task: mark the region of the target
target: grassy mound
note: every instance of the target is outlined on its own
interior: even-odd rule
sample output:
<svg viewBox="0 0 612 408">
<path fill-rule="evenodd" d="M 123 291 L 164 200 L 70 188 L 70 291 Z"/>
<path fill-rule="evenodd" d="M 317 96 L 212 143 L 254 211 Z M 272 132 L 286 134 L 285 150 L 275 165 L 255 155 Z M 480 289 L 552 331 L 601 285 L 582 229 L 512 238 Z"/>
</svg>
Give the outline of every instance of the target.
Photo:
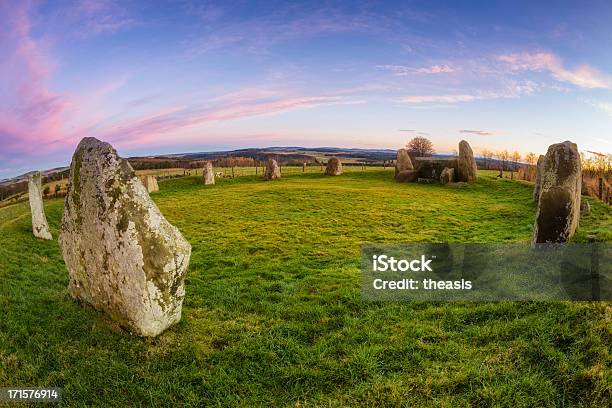
<svg viewBox="0 0 612 408">
<path fill-rule="evenodd" d="M 68 277 L 56 241 L 44 242 L 33 238 L 27 202 L 0 209 L 0 386 L 63 386 L 66 406 L 174 405 L 299 406 L 403 405 L 410 406 L 557 406 L 580 405 L 605 406 L 610 398 L 611 309 L 609 303 L 562 302 L 548 303 L 505 302 L 489 303 L 371 303 L 361 300 L 359 261 L 361 242 L 529 242 L 536 207 L 531 202 L 531 186 L 486 175 L 473 185 L 458 187 L 394 183 L 390 171 L 371 170 L 332 177 L 306 173 L 267 183 L 254 176 L 219 181 L 215 186 L 204 187 L 196 176 L 161 182 L 161 192 L 151 195 L 170 222 L 180 229 L 193 246 L 182 321 L 157 339 L 135 338 L 115 326 L 102 314 L 74 302 L 67 294 Z M 612 209 L 592 200 L 592 213 L 582 219 L 576 239 L 612 240 Z M 52 199 L 45 207 L 53 235 L 57 238 L 63 203 Z"/>
</svg>

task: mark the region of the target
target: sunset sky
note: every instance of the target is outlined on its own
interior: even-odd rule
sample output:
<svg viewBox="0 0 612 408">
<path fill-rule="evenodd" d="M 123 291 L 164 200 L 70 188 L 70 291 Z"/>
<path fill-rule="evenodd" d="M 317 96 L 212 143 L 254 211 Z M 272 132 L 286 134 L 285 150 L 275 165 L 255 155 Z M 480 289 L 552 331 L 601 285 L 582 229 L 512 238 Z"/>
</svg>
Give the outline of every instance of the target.
<svg viewBox="0 0 612 408">
<path fill-rule="evenodd" d="M 398 149 L 414 136 L 430 137 L 439 153 L 452 151 L 460 139 L 468 139 L 477 154 L 483 147 L 544 153 L 549 144 L 569 139 L 579 144 L 580 150 L 612 151 L 612 2 L 441 2 L 388 2 L 160 1 L 44 1 L 0 0 L 0 179 L 32 170 L 67 165 L 79 139 L 89 135 L 112 143 L 122 155 L 133 155 L 273 146 L 326 146 Z"/>
</svg>

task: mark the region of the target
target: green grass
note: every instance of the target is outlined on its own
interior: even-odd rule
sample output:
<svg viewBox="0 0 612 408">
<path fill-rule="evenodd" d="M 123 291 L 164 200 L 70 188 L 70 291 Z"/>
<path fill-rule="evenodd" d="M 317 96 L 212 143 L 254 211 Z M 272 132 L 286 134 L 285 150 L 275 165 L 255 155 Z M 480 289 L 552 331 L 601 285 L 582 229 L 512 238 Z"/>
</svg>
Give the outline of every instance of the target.
<svg viewBox="0 0 612 408">
<path fill-rule="evenodd" d="M 355 406 L 497 406 L 520 407 L 551 406 L 609 406 L 612 379 L 610 366 L 612 308 L 605 302 L 505 302 L 489 303 L 367 302 L 361 299 L 359 262 L 361 242 L 529 242 L 535 212 L 529 184 L 494 178 L 489 172 L 475 184 L 462 187 L 394 183 L 389 170 L 368 170 L 329 178 L 316 173 L 298 174 L 268 183 L 255 176 L 221 180 L 214 186 L 204 187 L 195 176 L 160 182 L 161 191 L 151 195 L 169 221 L 180 229 L 193 246 L 181 322 L 156 339 L 134 338 L 114 325 L 102 314 L 73 302 L 67 292 L 68 277 L 56 241 L 45 242 L 33 239 L 27 202 L 0 209 L 0 386 L 63 386 L 65 406 Z M 582 219 L 576 240 L 612 241 L 612 209 L 590 199 L 593 212 Z M 50 199 L 45 207 L 53 235 L 57 237 L 63 202 Z"/>
</svg>

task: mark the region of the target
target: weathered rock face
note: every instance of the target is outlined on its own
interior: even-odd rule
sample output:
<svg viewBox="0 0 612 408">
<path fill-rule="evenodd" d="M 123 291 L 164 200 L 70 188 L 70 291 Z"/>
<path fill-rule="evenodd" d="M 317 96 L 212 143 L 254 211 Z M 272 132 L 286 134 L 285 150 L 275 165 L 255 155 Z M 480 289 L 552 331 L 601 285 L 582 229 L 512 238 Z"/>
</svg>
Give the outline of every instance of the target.
<svg viewBox="0 0 612 408">
<path fill-rule="evenodd" d="M 159 191 L 159 188 L 156 176 L 152 175 L 148 175 L 140 177 L 140 179 L 145 187 L 149 193 Z"/>
<path fill-rule="evenodd" d="M 397 178 L 398 174 L 403 171 L 408 170 L 414 170 L 414 167 L 407 150 L 402 148 L 397 151 L 397 158 L 395 166 L 395 177 Z"/>
<path fill-rule="evenodd" d="M 559 243 L 568 241 L 574 233 L 578 225 L 580 213 L 580 206 L 581 180 L 582 176 L 580 158 L 576 144 L 567 141 L 562 143 L 554 144 L 549 147 L 542 165 L 541 188 L 539 195 L 538 206 L 534 228 L 533 243 Z"/>
<path fill-rule="evenodd" d="M 544 170 L 543 168 L 544 164 L 545 157 L 544 155 L 540 155 L 537 162 L 536 169 L 537 169 L 535 182 L 533 194 L 533 200 L 536 204 L 537 203 L 539 199 L 541 189 L 542 177 Z"/>
<path fill-rule="evenodd" d="M 34 174 L 30 175 L 28 183 L 29 202 L 31 211 L 33 234 L 35 237 L 47 240 L 51 240 L 52 238 L 44 211 L 41 177 L 41 172 L 35 172 Z"/>
<path fill-rule="evenodd" d="M 419 173 L 417 170 L 402 170 L 404 171 L 400 171 L 395 177 L 395 180 L 399 182 L 413 182 L 417 181 Z"/>
<path fill-rule="evenodd" d="M 333 157 L 328 160 L 325 172 L 326 175 L 330 176 L 334 176 L 341 175 L 343 171 L 342 168 L 342 164 L 338 158 L 334 157 Z"/>
<path fill-rule="evenodd" d="M 107 313 L 122 326 L 141 336 L 156 336 L 168 327 L 180 320 L 184 291 L 184 280 L 191 253 L 191 247 L 178 230 L 167 221 L 150 198 L 146 189 L 137 177 L 127 160 L 120 158 L 110 144 L 102 142 L 94 138 L 84 138 L 79 144 L 72 158 L 69 189 L 66 197 L 59 242 L 69 274 L 69 292 L 73 297 Z"/>
<path fill-rule="evenodd" d="M 454 181 L 454 173 L 455 173 L 453 168 L 448 168 L 448 167 L 443 169 L 440 176 L 440 180 L 442 184 L 448 184 Z"/>
<path fill-rule="evenodd" d="M 211 185 L 215 184 L 215 177 L 213 169 L 212 162 L 208 161 L 205 165 L 203 175 L 203 183 L 206 185 Z"/>
<path fill-rule="evenodd" d="M 267 162 L 265 171 L 264 176 L 266 180 L 270 180 L 277 179 L 281 178 L 281 175 L 279 167 L 275 159 L 269 159 Z"/>
<path fill-rule="evenodd" d="M 477 165 L 471 148 L 467 141 L 462 140 L 459 144 L 458 172 L 457 177 L 459 181 L 470 182 L 474 182 L 477 178 Z"/>
</svg>

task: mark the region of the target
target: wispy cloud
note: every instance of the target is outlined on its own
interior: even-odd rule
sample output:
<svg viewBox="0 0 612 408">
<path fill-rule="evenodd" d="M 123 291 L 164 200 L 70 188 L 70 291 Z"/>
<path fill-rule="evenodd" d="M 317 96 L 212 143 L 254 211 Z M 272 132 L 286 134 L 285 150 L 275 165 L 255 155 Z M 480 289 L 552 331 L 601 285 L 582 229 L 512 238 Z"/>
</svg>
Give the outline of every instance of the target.
<svg viewBox="0 0 612 408">
<path fill-rule="evenodd" d="M 560 58 L 554 54 L 546 52 L 530 53 L 526 52 L 522 53 L 508 54 L 499 56 L 498 60 L 508 64 L 513 71 L 531 71 L 548 72 L 558 81 L 570 83 L 579 87 L 592 89 L 599 88 L 612 89 L 612 77 L 602 73 L 596 69 L 586 64 L 580 65 L 573 69 L 568 69 L 564 67 Z"/>
<path fill-rule="evenodd" d="M 436 74 L 451 73 L 455 70 L 449 66 L 445 64 L 441 64 L 439 65 L 435 65 L 424 67 L 418 67 L 418 68 L 401 65 L 377 65 L 377 68 L 387 70 L 391 72 L 397 76 L 406 76 L 416 74 Z"/>
<path fill-rule="evenodd" d="M 598 109 L 612 116 L 612 103 L 608 102 L 600 101 L 588 101 L 586 102 Z"/>
<path fill-rule="evenodd" d="M 75 30 L 79 36 L 86 37 L 97 34 L 107 33 L 112 34 L 122 30 L 136 25 L 136 20 L 130 17 L 124 7 L 117 2 L 110 0 L 83 0 L 70 7 L 67 13 L 68 18 L 75 24 Z"/>
<path fill-rule="evenodd" d="M 472 93 L 444 94 L 432 95 L 416 95 L 404 96 L 399 99 L 400 102 L 415 104 L 430 103 L 449 105 L 476 101 L 481 100 L 504 98 L 517 98 L 521 96 L 533 94 L 538 88 L 537 84 L 530 81 L 523 82 L 515 82 L 511 83 L 501 90 L 483 90 Z"/>
<path fill-rule="evenodd" d="M 0 89 L 0 143 L 4 146 L 0 153 L 0 159 L 5 160 L 10 156 L 38 150 L 42 141 L 61 137 L 63 128 L 62 115 L 69 103 L 65 96 L 51 91 L 47 85 L 54 64 L 48 55 L 46 47 L 32 37 L 29 14 L 30 6 L 28 2 L 10 4 L 6 2 L 0 2 L 0 24 L 3 28 L 3 34 L 0 38 L 0 52 L 4 57 L 0 70 L 0 75 L 3 79 Z"/>
<path fill-rule="evenodd" d="M 122 146 L 137 145 L 145 141 L 159 140 L 161 136 L 175 135 L 177 132 L 186 128 L 211 122 L 228 121 L 257 116 L 274 114 L 292 110 L 310 108 L 318 106 L 360 103 L 362 101 L 349 99 L 341 96 L 311 96 L 286 98 L 271 100 L 233 100 L 231 95 L 226 98 L 218 98 L 224 102 L 203 107 L 173 107 L 160 111 L 147 114 L 140 117 L 127 119 L 104 127 L 96 131 L 97 135 L 107 140 L 118 142 Z"/>
<path fill-rule="evenodd" d="M 280 8 L 276 13 L 266 17 L 213 27 L 209 32 L 198 38 L 186 43 L 187 48 L 190 55 L 198 55 L 222 49 L 230 49 L 234 48 L 257 54 L 266 54 L 270 47 L 283 42 L 325 34 L 350 32 L 372 28 L 372 22 L 368 15 L 354 14 L 348 14 L 334 8 L 327 7 L 301 13 L 295 13 L 295 7 Z"/>
<path fill-rule="evenodd" d="M 464 130 L 459 130 L 460 133 L 467 134 L 472 134 L 480 136 L 490 136 L 494 135 L 494 133 L 489 131 L 477 130 L 472 130 L 462 129 Z"/>
</svg>

